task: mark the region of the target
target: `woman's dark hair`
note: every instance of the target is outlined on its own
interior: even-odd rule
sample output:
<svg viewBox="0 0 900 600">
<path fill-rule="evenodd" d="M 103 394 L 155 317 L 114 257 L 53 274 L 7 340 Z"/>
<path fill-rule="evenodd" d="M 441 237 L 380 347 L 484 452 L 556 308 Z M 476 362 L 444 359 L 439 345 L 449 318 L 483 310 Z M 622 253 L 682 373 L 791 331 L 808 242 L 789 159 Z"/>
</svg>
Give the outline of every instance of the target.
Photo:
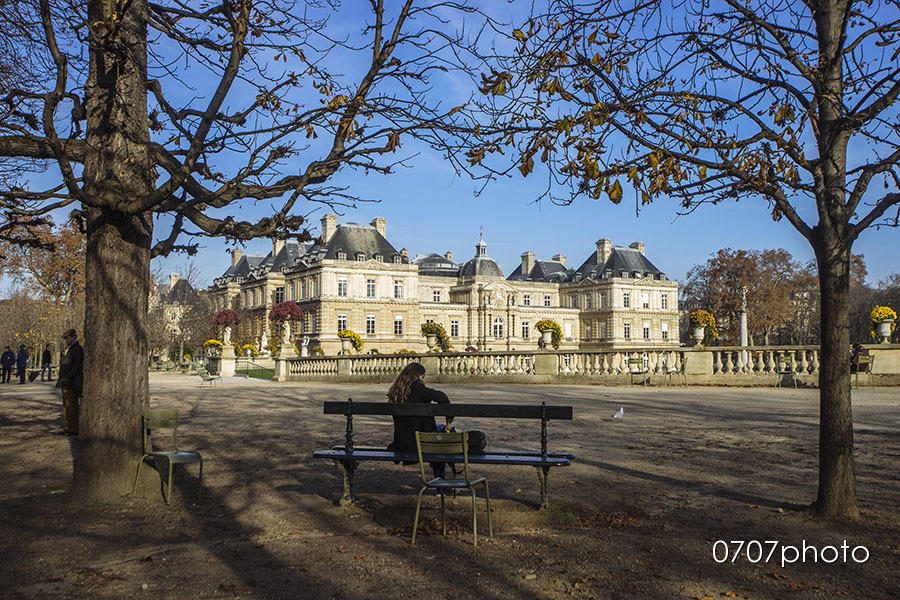
<svg viewBox="0 0 900 600">
<path fill-rule="evenodd" d="M 410 362 L 398 376 L 388 392 L 387 395 L 389 402 L 401 403 L 406 401 L 409 395 L 411 386 L 418 378 L 426 373 L 424 366 L 417 362 Z"/>
</svg>

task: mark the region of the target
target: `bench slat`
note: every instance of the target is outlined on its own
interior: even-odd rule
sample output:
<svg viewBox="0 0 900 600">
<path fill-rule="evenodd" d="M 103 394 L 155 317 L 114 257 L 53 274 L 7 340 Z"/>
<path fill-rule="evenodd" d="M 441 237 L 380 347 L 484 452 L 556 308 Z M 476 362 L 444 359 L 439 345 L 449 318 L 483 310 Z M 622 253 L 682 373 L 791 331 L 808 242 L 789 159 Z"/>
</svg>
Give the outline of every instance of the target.
<svg viewBox="0 0 900 600">
<path fill-rule="evenodd" d="M 486 454 L 469 455 L 469 464 L 521 465 L 530 466 L 570 466 L 570 459 L 561 457 L 549 457 L 544 461 L 539 456 L 526 456 L 502 453 L 484 453 Z M 343 460 L 387 461 L 404 461 L 419 462 L 416 456 L 398 454 L 384 450 L 380 451 L 354 451 L 351 455 L 341 451 L 331 450 L 333 451 L 317 451 L 312 455 L 316 458 L 325 458 Z M 428 462 L 440 462 L 461 463 L 465 460 L 462 455 L 427 455 Z"/>
<path fill-rule="evenodd" d="M 540 457 L 540 452 L 528 451 L 497 451 L 487 453 L 508 456 Z M 385 447 L 361 446 L 354 446 L 354 452 L 372 452 L 385 451 Z M 548 452 L 547 456 L 553 458 L 559 458 L 574 459 L 574 453 L 556 452 Z M 331 450 L 345 452 L 345 445 L 334 445 Z M 415 455 L 411 455 L 413 461 L 418 459 Z M 475 456 L 473 453 L 470 457 Z"/>
<path fill-rule="evenodd" d="M 465 417 L 541 419 L 543 415 L 549 420 L 573 420 L 572 406 L 511 405 L 505 404 L 415 404 L 380 402 L 360 402 L 326 401 L 324 405 L 324 414 L 345 415 L 349 414 L 360 415 L 436 416 Z"/>
</svg>

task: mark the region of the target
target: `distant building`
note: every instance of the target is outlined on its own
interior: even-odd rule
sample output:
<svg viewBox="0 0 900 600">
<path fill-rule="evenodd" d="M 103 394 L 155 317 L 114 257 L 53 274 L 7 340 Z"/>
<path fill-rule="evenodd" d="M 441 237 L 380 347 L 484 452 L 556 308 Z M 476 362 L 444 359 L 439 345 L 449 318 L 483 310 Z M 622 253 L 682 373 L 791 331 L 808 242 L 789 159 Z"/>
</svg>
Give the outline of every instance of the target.
<svg viewBox="0 0 900 600">
<path fill-rule="evenodd" d="M 167 332 L 173 339 L 181 333 L 181 320 L 184 315 L 196 302 L 200 293 L 205 292 L 195 290 L 188 281 L 175 272 L 169 275 L 169 284 L 158 284 L 151 291 L 149 302 L 149 309 L 161 308 L 162 312 L 162 317 Z"/>
<path fill-rule="evenodd" d="M 386 238 L 386 220 L 377 217 L 368 225 L 338 224 L 336 215 L 323 216 L 319 241 L 306 243 L 273 241 L 272 251 L 265 256 L 246 255 L 235 249 L 231 267 L 207 290 L 216 311 L 228 307 L 256 317 L 259 335 L 268 328 L 266 312 L 279 301 L 292 300 L 301 305 L 307 318 L 292 331 L 298 337 L 306 336 L 330 355 L 341 347 L 336 333 L 345 327 L 358 333 L 366 344 L 364 349 L 388 353 L 404 348 L 415 352 L 427 349 L 419 327 L 426 321 L 438 322 L 446 329 L 454 349 L 503 350 L 535 349 L 539 335 L 534 325 L 545 318 L 558 322 L 563 330 L 562 348 L 571 350 L 678 346 L 678 283 L 670 280 L 644 256 L 644 243 L 636 242 L 624 249 L 603 238 L 578 269 L 567 268 L 565 255 L 558 254 L 550 260 L 537 260 L 532 252 L 522 253 L 521 262 L 507 278 L 487 252 L 487 244 L 481 239 L 475 246 L 475 256 L 459 265 L 452 254 L 420 254 L 410 260 L 406 249 L 397 250 Z"/>
</svg>

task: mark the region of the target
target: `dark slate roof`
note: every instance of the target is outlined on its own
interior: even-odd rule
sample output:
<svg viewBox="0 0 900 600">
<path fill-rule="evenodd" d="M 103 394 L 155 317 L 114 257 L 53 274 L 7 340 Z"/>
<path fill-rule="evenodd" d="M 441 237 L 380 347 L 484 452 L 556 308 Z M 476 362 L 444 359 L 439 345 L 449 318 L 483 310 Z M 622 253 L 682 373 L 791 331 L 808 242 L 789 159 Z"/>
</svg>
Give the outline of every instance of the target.
<svg viewBox="0 0 900 600">
<path fill-rule="evenodd" d="M 179 279 L 165 295 L 165 301 L 168 303 L 186 303 L 194 301 L 197 299 L 197 293 L 187 280 L 183 279 Z"/>
<path fill-rule="evenodd" d="M 566 280 L 571 272 L 561 263 L 556 261 L 540 260 L 536 260 L 531 272 L 523 275 L 521 262 L 519 265 L 507 279 L 512 280 L 554 281 L 562 281 Z"/>
<path fill-rule="evenodd" d="M 449 260 L 444 256 L 434 253 L 430 253 L 432 254 L 416 256 L 411 262 L 418 265 L 419 275 L 456 277 L 458 276 L 460 267 L 456 264 Z"/>
<path fill-rule="evenodd" d="M 261 255 L 243 255 L 236 264 L 230 267 L 221 277 L 232 279 L 246 276 L 262 262 L 265 257 Z"/>
<path fill-rule="evenodd" d="M 486 277 L 503 277 L 502 270 L 496 261 L 487 256 L 486 251 L 486 243 L 480 240 L 476 246 L 476 255 L 461 266 L 459 275 L 462 277 L 481 276 Z"/>
<path fill-rule="evenodd" d="M 283 246 L 275 257 L 270 251 L 254 269 L 260 269 L 264 268 L 266 272 L 276 272 L 293 265 L 296 260 L 307 252 L 314 245 L 311 243 L 305 243 L 301 244 L 294 240 L 286 240 Z"/>
<path fill-rule="evenodd" d="M 597 265 L 597 252 L 592 253 L 575 272 L 576 276 L 593 279 L 600 279 L 606 270 L 611 271 L 611 276 L 620 277 L 623 271 L 630 275 L 638 273 L 643 277 L 652 277 L 656 278 L 665 277 L 665 274 L 661 271 L 639 251 L 635 249 L 616 246 L 612 248 L 610 256 L 604 265 Z"/>
<path fill-rule="evenodd" d="M 365 260 L 372 259 L 377 255 L 381 255 L 386 262 L 393 262 L 393 257 L 401 255 L 403 263 L 409 263 L 408 258 L 403 256 L 372 226 L 349 223 L 339 225 L 329 241 L 325 245 L 325 253 L 324 258 L 336 260 L 338 251 L 345 251 L 347 260 L 356 260 L 359 253 L 364 255 Z"/>
</svg>

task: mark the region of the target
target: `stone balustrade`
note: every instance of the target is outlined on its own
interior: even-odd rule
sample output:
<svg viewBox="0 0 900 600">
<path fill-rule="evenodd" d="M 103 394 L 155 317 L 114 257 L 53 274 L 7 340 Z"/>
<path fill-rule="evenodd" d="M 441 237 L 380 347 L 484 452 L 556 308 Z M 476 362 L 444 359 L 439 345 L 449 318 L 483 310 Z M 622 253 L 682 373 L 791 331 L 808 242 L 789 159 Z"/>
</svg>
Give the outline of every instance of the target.
<svg viewBox="0 0 900 600">
<path fill-rule="evenodd" d="M 335 381 L 391 381 L 411 361 L 421 361 L 429 375 L 429 381 L 442 382 L 486 380 L 528 383 L 565 382 L 607 382 L 612 385 L 630 382 L 629 358 L 640 357 L 641 369 L 633 364 L 631 368 L 642 372 L 639 380 L 655 385 L 679 381 L 702 385 L 770 385 L 781 384 L 809 386 L 817 385 L 820 361 L 818 346 L 769 346 L 765 347 L 686 347 L 668 349 L 652 348 L 609 351 L 507 351 L 464 353 L 329 356 L 325 357 L 276 357 L 276 381 L 330 380 Z M 900 345 L 869 346 L 874 359 L 875 384 L 900 384 Z M 873 382 L 866 378 L 861 384 Z"/>
</svg>

